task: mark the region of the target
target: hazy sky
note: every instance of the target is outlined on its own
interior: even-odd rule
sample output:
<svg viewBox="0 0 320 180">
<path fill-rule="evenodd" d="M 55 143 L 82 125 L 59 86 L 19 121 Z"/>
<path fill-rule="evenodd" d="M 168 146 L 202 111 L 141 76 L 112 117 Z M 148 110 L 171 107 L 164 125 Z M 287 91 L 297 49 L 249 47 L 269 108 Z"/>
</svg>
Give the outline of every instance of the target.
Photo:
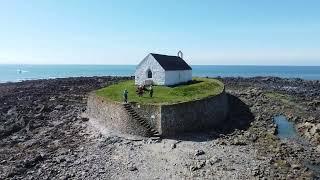
<svg viewBox="0 0 320 180">
<path fill-rule="evenodd" d="M 192 64 L 202 64 L 271 65 L 320 65 L 320 0 L 314 0 L 193 0 L 116 0 L 112 1 L 104 0 L 95 1 L 91 0 L 0 0 L 0 63 L 55 64 L 136 64 L 150 52 L 175 55 L 179 49 L 183 51 L 185 59 Z"/>
</svg>

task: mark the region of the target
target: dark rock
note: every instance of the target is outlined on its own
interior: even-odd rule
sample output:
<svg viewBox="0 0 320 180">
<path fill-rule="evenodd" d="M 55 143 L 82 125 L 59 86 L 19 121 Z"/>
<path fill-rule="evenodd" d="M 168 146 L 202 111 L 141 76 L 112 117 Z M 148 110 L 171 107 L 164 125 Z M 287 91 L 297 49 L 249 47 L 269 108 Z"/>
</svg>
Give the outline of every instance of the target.
<svg viewBox="0 0 320 180">
<path fill-rule="evenodd" d="M 18 114 L 17 111 L 17 107 L 15 106 L 13 107 L 7 111 L 7 115 L 17 115 Z"/>
<path fill-rule="evenodd" d="M 130 171 L 137 171 L 138 170 L 136 166 L 129 166 L 128 169 Z"/>
<path fill-rule="evenodd" d="M 253 176 L 259 176 L 260 174 L 260 169 L 257 167 L 255 167 L 252 171 Z"/>
<path fill-rule="evenodd" d="M 85 117 L 83 117 L 80 119 L 84 122 L 89 121 L 89 118 Z"/>
<path fill-rule="evenodd" d="M 45 155 L 43 154 L 38 154 L 40 155 L 36 155 L 36 156 L 29 159 L 24 160 L 23 165 L 25 168 L 30 168 L 34 166 L 41 161 L 43 161 L 45 157 Z"/>
<path fill-rule="evenodd" d="M 190 166 L 189 169 L 191 171 L 195 171 L 199 169 L 195 166 Z"/>
<path fill-rule="evenodd" d="M 235 138 L 231 144 L 234 145 L 240 145 L 240 146 L 248 144 L 243 140 L 241 140 L 237 138 Z"/>
<path fill-rule="evenodd" d="M 16 168 L 18 167 L 14 168 L 8 173 L 7 178 L 13 178 L 14 176 L 21 175 L 24 173 L 26 173 L 24 172 L 28 169 L 22 167 L 20 168 Z"/>
<path fill-rule="evenodd" d="M 60 110 L 64 108 L 64 105 L 57 105 L 55 108 L 55 109 Z"/>
<path fill-rule="evenodd" d="M 293 164 L 292 163 L 291 168 L 297 170 L 301 169 L 301 165 L 297 164 Z"/>
<path fill-rule="evenodd" d="M 175 149 L 176 148 L 176 144 L 175 143 L 171 145 L 171 149 Z"/>
<path fill-rule="evenodd" d="M 0 164 L 4 164 L 8 162 L 6 160 L 2 160 L 0 163 Z"/>
<path fill-rule="evenodd" d="M 256 142 L 258 138 L 259 137 L 255 134 L 251 134 L 249 138 L 252 142 Z"/>
<path fill-rule="evenodd" d="M 194 156 L 198 156 L 203 155 L 206 153 L 202 150 L 196 150 Z"/>
<path fill-rule="evenodd" d="M 191 171 L 195 171 L 200 169 L 204 167 L 206 163 L 206 161 L 199 161 L 201 162 L 197 162 L 196 165 L 193 165 L 189 167 L 190 172 Z"/>
<path fill-rule="evenodd" d="M 222 161 L 221 159 L 216 157 L 214 157 L 210 158 L 210 159 L 206 161 L 206 164 L 211 165 L 213 165 Z"/>
</svg>

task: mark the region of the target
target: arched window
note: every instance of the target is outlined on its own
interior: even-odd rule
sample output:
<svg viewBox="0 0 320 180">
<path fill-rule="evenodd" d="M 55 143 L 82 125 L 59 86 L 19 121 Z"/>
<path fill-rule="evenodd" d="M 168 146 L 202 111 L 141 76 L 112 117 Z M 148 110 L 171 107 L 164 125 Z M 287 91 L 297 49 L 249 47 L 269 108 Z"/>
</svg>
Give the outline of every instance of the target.
<svg viewBox="0 0 320 180">
<path fill-rule="evenodd" d="M 152 71 L 149 69 L 147 72 L 147 76 L 148 78 L 152 78 Z"/>
</svg>

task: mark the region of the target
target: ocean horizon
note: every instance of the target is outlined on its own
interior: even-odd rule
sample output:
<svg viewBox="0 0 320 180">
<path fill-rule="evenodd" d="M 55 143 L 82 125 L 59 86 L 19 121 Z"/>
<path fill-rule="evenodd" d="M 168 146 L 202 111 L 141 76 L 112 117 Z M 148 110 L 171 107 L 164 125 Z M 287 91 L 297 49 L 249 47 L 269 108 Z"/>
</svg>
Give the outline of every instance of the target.
<svg viewBox="0 0 320 180">
<path fill-rule="evenodd" d="M 12 64 L 2 64 L 0 67 L 0 83 L 11 82 L 17 82 L 26 80 L 47 79 L 57 78 L 74 77 L 107 76 L 134 76 L 136 65 L 70 65 L 72 64 L 64 65 L 32 65 L 26 64 L 22 65 Z M 204 77 L 246 77 L 267 76 L 271 76 L 285 78 L 300 78 L 306 80 L 320 80 L 320 66 L 277 66 L 255 65 L 192 65 L 193 72 L 193 76 Z"/>
</svg>

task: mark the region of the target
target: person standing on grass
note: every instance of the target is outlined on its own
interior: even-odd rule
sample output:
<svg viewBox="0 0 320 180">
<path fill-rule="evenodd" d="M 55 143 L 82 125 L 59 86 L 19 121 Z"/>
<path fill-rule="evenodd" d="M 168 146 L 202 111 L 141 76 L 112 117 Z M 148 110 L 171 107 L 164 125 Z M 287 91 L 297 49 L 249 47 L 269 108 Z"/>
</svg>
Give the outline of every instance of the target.
<svg viewBox="0 0 320 180">
<path fill-rule="evenodd" d="M 151 84 L 150 87 L 149 91 L 150 97 L 153 97 L 153 88 Z"/>
<path fill-rule="evenodd" d="M 128 92 L 126 88 L 123 93 L 124 101 L 126 103 L 128 103 Z"/>
<path fill-rule="evenodd" d="M 141 85 L 139 85 L 137 89 L 137 93 L 139 97 L 142 97 L 143 93 L 143 90 Z"/>
</svg>

